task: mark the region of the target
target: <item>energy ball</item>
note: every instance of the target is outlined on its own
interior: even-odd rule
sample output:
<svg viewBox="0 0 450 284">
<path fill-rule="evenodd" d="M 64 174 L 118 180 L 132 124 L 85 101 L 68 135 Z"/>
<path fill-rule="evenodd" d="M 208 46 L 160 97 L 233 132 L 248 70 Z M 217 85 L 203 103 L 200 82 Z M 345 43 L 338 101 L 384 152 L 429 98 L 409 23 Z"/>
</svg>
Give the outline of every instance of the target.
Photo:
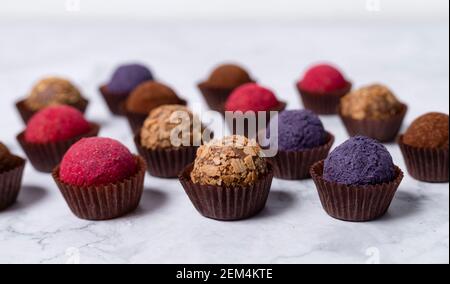
<svg viewBox="0 0 450 284">
<path fill-rule="evenodd" d="M 379 184 L 391 181 L 395 178 L 395 169 L 391 155 L 382 144 L 373 139 L 362 136 L 356 136 L 351 138 L 333 150 L 325 160 L 324 164 L 323 177 L 326 181 L 349 185 L 368 185 Z"/>
<path fill-rule="evenodd" d="M 225 64 L 219 66 L 215 69 L 213 71 L 210 75 L 207 81 L 208 85 L 216 87 L 223 88 L 233 89 L 237 87 L 246 83 L 252 82 L 250 76 L 246 70 L 241 67 L 237 65 L 231 64 Z"/>
<path fill-rule="evenodd" d="M 150 70 L 146 66 L 139 64 L 126 64 L 118 67 L 113 73 L 112 77 L 107 85 L 107 89 L 110 93 L 119 94 L 127 94 L 133 90 L 136 86 L 145 81 L 153 80 L 153 76 Z"/>
<path fill-rule="evenodd" d="M 60 104 L 70 105 L 74 105 L 83 100 L 79 90 L 69 81 L 65 79 L 56 77 L 49 77 L 41 80 L 34 85 L 29 95 L 25 101 L 25 105 L 32 110 L 36 111 L 44 108 L 48 106 Z"/>
<path fill-rule="evenodd" d="M 63 141 L 86 133 L 91 130 L 91 125 L 84 117 L 82 113 L 76 109 L 72 107 L 64 105 L 60 105 L 58 106 L 50 106 L 36 113 L 28 122 L 25 132 L 25 140 L 30 143 L 45 143 Z"/>
<path fill-rule="evenodd" d="M 305 91 L 318 94 L 324 94 L 345 88 L 348 84 L 348 82 L 337 68 L 327 64 L 320 64 L 314 66 L 307 70 L 302 79 L 297 83 L 300 88 Z"/>
<path fill-rule="evenodd" d="M 268 111 L 273 109 L 277 107 L 280 103 L 272 91 L 255 83 L 248 83 L 241 86 L 234 90 L 228 99 L 225 106 L 225 110 L 234 112 L 239 111 L 245 112 L 250 111 L 256 112 L 261 111 Z"/>
<path fill-rule="evenodd" d="M 201 141 L 202 130 L 199 118 L 192 113 L 186 106 L 180 105 L 163 105 L 151 111 L 149 116 L 145 121 L 140 133 L 141 139 L 141 145 L 150 149 L 161 149 L 174 147 L 178 147 L 184 145 L 191 145 L 195 141 Z M 174 146 L 172 142 L 171 137 L 173 131 L 177 131 L 179 133 L 178 138 L 181 145 Z M 182 137 L 183 133 L 187 133 L 186 137 Z"/>
<path fill-rule="evenodd" d="M 278 117 L 278 146 L 280 150 L 287 151 L 299 151 L 313 148 L 325 144 L 327 135 L 323 125 L 318 116 L 310 110 L 288 110 L 280 113 Z M 276 122 L 276 120 L 272 120 L 271 125 Z M 270 128 L 269 126 L 268 131 L 270 136 Z"/>
<path fill-rule="evenodd" d="M 253 140 L 249 140 L 242 136 L 231 136 L 218 140 L 214 140 L 207 144 L 203 145 L 198 149 L 197 156 L 194 163 L 194 167 L 190 175 L 192 182 L 196 184 L 229 187 L 243 187 L 255 184 L 256 181 L 267 172 L 268 168 L 265 160 L 260 156 L 261 150 L 260 146 Z"/>
<path fill-rule="evenodd" d="M 385 86 L 378 84 L 374 84 L 356 90 L 348 94 L 341 98 L 341 114 L 347 117 L 350 117 L 356 120 L 369 119 L 386 119 L 399 113 L 402 109 L 402 105 L 391 91 Z"/>
<path fill-rule="evenodd" d="M 73 145 L 66 153 L 61 163 L 59 175 L 61 180 L 65 183 L 76 186 L 89 186 L 102 185 L 121 181 L 134 175 L 137 170 L 137 162 L 135 158 L 126 147 L 119 142 L 109 138 L 104 138 L 94 137 L 92 138 L 86 138 L 82 139 Z"/>
<path fill-rule="evenodd" d="M 446 114 L 435 112 L 430 112 L 419 117 L 412 123 L 405 133 L 403 137 L 403 143 L 412 146 L 416 147 L 431 148 L 449 148 L 449 116 Z"/>
<path fill-rule="evenodd" d="M 169 104 L 184 104 L 184 101 L 178 97 L 176 93 L 169 87 L 163 84 L 153 81 L 147 81 L 137 86 L 132 92 L 128 98 L 126 102 L 126 110 L 129 112 L 143 114 L 149 114 L 149 112 L 159 106 Z"/>
</svg>

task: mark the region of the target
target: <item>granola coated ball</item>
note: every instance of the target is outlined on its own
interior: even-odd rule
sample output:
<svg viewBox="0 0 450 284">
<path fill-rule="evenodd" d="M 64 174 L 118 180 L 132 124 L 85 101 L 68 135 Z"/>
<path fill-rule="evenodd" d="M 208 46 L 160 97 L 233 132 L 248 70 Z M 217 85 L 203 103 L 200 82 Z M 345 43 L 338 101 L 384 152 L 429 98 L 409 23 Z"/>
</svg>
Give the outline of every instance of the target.
<svg viewBox="0 0 450 284">
<path fill-rule="evenodd" d="M 48 77 L 41 80 L 34 85 L 28 96 L 25 101 L 26 106 L 32 110 L 36 111 L 44 108 L 51 105 L 65 104 L 66 105 L 74 105 L 83 100 L 79 90 L 69 81 L 65 79 L 57 77 Z"/>
<path fill-rule="evenodd" d="M 358 120 L 365 119 L 385 119 L 397 114 L 402 110 L 402 106 L 390 89 L 383 85 L 378 84 L 374 84 L 356 90 L 348 94 L 341 98 L 341 106 L 340 106 L 342 115 Z"/>
<path fill-rule="evenodd" d="M 191 175 L 191 179 L 195 184 L 230 187 L 235 187 L 252 185 L 263 175 L 267 172 L 267 165 L 265 160 L 260 156 L 261 152 L 260 146 L 253 140 L 249 140 L 242 136 L 233 135 L 219 140 L 214 140 L 209 143 L 202 146 L 198 149 L 197 155 Z"/>
<path fill-rule="evenodd" d="M 178 147 L 183 145 L 188 146 L 195 141 L 201 141 L 202 128 L 199 118 L 192 113 L 186 106 L 180 105 L 163 105 L 151 111 L 150 114 L 145 121 L 141 131 L 141 145 L 150 149 L 161 149 L 174 147 Z M 178 141 L 172 141 L 171 136 L 174 131 L 177 133 Z M 174 145 L 174 143 L 182 143 L 179 145 Z M 182 133 L 186 133 L 183 138 Z"/>
</svg>

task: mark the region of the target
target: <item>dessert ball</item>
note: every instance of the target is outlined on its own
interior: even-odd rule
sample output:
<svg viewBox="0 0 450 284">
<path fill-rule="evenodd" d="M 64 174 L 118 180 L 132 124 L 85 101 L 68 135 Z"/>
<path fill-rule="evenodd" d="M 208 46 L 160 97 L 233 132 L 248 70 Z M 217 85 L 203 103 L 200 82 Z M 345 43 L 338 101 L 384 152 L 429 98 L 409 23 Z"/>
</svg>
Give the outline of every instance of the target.
<svg viewBox="0 0 450 284">
<path fill-rule="evenodd" d="M 432 112 L 423 115 L 414 120 L 403 136 L 403 143 L 412 146 L 416 147 L 431 148 L 449 148 L 449 117 L 447 114 Z"/>
<path fill-rule="evenodd" d="M 93 138 L 84 138 L 77 142 L 68 150 L 63 159 L 60 166 L 60 170 L 59 174 L 62 181 L 68 184 L 78 186 L 89 186 L 102 185 L 121 181 L 135 174 L 137 170 L 137 162 L 135 158 L 126 147 L 119 142 L 109 138 L 91 137 Z"/>
<path fill-rule="evenodd" d="M 324 64 L 320 64 L 314 66 L 307 70 L 302 79 L 298 83 L 299 88 L 303 90 L 308 92 L 320 94 L 324 94 L 335 91 L 340 90 L 344 88 L 348 85 L 348 81 L 344 77 L 340 71 L 336 68 L 330 65 Z"/>
<path fill-rule="evenodd" d="M 214 69 L 207 81 L 208 84 L 215 87 L 233 89 L 243 84 L 247 83 L 252 82 L 252 80 L 246 70 L 239 66 L 231 64 L 226 64 L 218 66 L 216 69 Z"/>
<path fill-rule="evenodd" d="M 4 172 L 4 171 L 8 170 L 12 167 L 13 163 L 13 158 L 8 148 L 2 143 L 0 143 L 0 173 Z"/>
<path fill-rule="evenodd" d="M 342 115 L 358 120 L 367 119 L 386 119 L 399 113 L 402 109 L 402 105 L 391 91 L 385 86 L 378 84 L 373 84 L 353 91 L 341 98 L 341 111 Z"/>
<path fill-rule="evenodd" d="M 379 184 L 391 181 L 395 178 L 395 169 L 391 155 L 383 145 L 375 140 L 362 136 L 356 136 L 351 138 L 333 150 L 325 160 L 323 174 L 323 178 L 330 182 L 335 182 L 340 184 L 353 185 L 358 185 Z"/>
<path fill-rule="evenodd" d="M 318 116 L 310 110 L 290 110 L 281 112 L 278 116 L 278 146 L 280 150 L 287 151 L 298 151 L 310 149 L 325 144 L 327 135 L 323 125 Z M 271 120 L 270 125 L 276 124 L 276 120 Z M 270 136 L 270 126 L 267 130 Z"/>
<path fill-rule="evenodd" d="M 198 149 L 197 155 L 191 175 L 191 179 L 193 183 L 204 185 L 231 187 L 245 186 L 252 185 L 263 175 L 267 172 L 267 165 L 265 160 L 260 156 L 261 150 L 260 146 L 253 140 L 249 140 L 242 136 L 231 136 L 218 140 L 214 140 L 202 146 Z"/>
<path fill-rule="evenodd" d="M 91 127 L 89 122 L 85 120 L 82 113 L 76 109 L 72 107 L 64 105 L 60 105 L 58 106 L 54 106 L 48 107 L 36 113 L 28 122 L 24 135 L 25 140 L 30 143 L 48 143 L 62 141 L 84 134 L 90 131 Z"/>
<path fill-rule="evenodd" d="M 163 84 L 153 81 L 148 81 L 139 85 L 134 89 L 129 97 L 126 102 L 126 107 L 127 111 L 135 113 L 144 114 L 149 114 L 150 111 L 159 106 L 167 104 L 182 104 L 185 102 L 181 100 L 171 88 Z"/>
<path fill-rule="evenodd" d="M 121 94 L 127 94 L 133 90 L 137 86 L 144 81 L 153 80 L 152 72 L 145 66 L 140 64 L 126 64 L 118 67 L 114 72 L 110 81 L 107 85 L 107 88 L 110 93 Z"/>
<path fill-rule="evenodd" d="M 201 141 L 202 130 L 199 118 L 190 111 L 186 106 L 180 105 L 163 105 L 151 111 L 141 130 L 141 145 L 150 149 L 178 147 L 184 145 L 191 145 L 195 141 Z M 175 140 L 171 139 L 172 136 L 176 137 Z M 175 136 L 176 132 L 179 134 Z"/>
<path fill-rule="evenodd" d="M 69 81 L 65 79 L 56 77 L 49 77 L 41 80 L 34 85 L 29 95 L 25 101 L 26 106 L 32 110 L 36 111 L 48 106 L 60 104 L 73 105 L 83 100 L 79 90 Z"/>
<path fill-rule="evenodd" d="M 273 109 L 277 107 L 280 103 L 272 91 L 255 83 L 247 83 L 235 89 L 227 100 L 225 107 L 225 111 L 241 111 L 243 112 L 252 111 L 256 112 L 261 111 L 268 111 Z"/>
</svg>

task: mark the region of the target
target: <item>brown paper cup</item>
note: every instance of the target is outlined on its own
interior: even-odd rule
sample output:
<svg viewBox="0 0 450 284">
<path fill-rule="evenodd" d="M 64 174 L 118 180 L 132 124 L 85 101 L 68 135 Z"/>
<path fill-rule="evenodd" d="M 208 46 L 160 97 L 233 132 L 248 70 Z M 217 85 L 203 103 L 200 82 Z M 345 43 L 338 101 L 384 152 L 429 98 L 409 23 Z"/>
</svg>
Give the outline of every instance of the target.
<svg viewBox="0 0 450 284">
<path fill-rule="evenodd" d="M 226 114 L 224 114 L 225 116 L 226 123 L 228 124 L 229 128 L 233 135 L 242 135 L 248 138 L 255 139 L 257 138 L 258 132 L 259 132 L 257 128 L 255 130 L 257 131 L 253 134 L 249 133 L 250 127 L 249 128 L 250 122 L 248 119 L 244 119 L 243 124 L 244 122 L 243 129 L 243 133 L 240 133 L 240 131 L 238 131 L 237 122 L 238 122 L 236 118 L 231 118 L 227 119 Z M 266 119 L 266 127 L 269 123 L 271 118 L 270 112 L 274 111 L 279 112 L 284 111 L 287 105 L 285 102 L 280 102 L 280 104 L 275 108 L 269 111 L 265 111 Z M 257 127 L 259 124 L 259 117 L 257 113 L 256 118 L 255 122 Z M 246 116 L 243 114 L 241 115 L 236 115 L 238 119 L 239 118 L 243 118 Z"/>
<path fill-rule="evenodd" d="M 371 119 L 367 119 L 357 120 L 350 117 L 345 116 L 339 111 L 339 115 L 347 131 L 350 136 L 363 135 L 377 140 L 381 142 L 390 142 L 395 140 L 399 131 L 401 127 L 408 108 L 405 104 L 402 104 L 401 111 L 397 114 L 392 116 L 387 119 L 377 120 Z"/>
<path fill-rule="evenodd" d="M 107 220 L 120 217 L 135 210 L 139 204 L 143 191 L 145 173 L 146 165 L 144 160 L 140 156 L 135 156 L 138 163 L 138 170 L 136 174 L 124 180 L 119 182 L 96 186 L 88 186 L 84 187 L 67 184 L 60 180 L 59 175 L 59 165 L 54 169 L 52 174 L 53 178 L 72 212 L 80 219 L 93 220 Z"/>
<path fill-rule="evenodd" d="M 206 82 L 198 83 L 198 87 L 210 109 L 223 113 L 225 104 L 228 98 L 234 90 L 236 88 L 224 88 L 212 86 Z"/>
<path fill-rule="evenodd" d="M 120 116 L 123 115 L 122 109 L 121 105 L 125 102 L 129 95 L 129 93 L 112 93 L 107 90 L 106 85 L 102 85 L 99 89 L 99 90 L 107 105 L 111 113 L 114 115 Z"/>
<path fill-rule="evenodd" d="M 361 222 L 374 220 L 384 215 L 387 211 L 394 197 L 399 185 L 403 178 L 403 174 L 400 168 L 396 167 L 396 177 L 393 181 L 386 183 L 374 185 L 345 185 L 327 181 L 323 179 L 323 174 L 324 162 L 323 160 L 311 166 L 311 175 L 316 185 L 323 208 L 332 217 L 344 221 Z"/>
<path fill-rule="evenodd" d="M 98 124 L 91 123 L 91 130 L 88 132 L 79 136 L 63 141 L 54 142 L 46 143 L 30 143 L 25 140 L 24 136 L 24 132 L 22 132 L 16 137 L 34 168 L 40 172 L 51 173 L 54 167 L 60 163 L 64 155 L 71 146 L 82 138 L 91 137 L 97 136 L 100 128 Z"/>
<path fill-rule="evenodd" d="M 408 145 L 403 142 L 403 134 L 397 139 L 407 167 L 408 173 L 414 178 L 421 181 L 433 183 L 442 183 L 449 182 L 449 148 L 426 148 L 416 147 Z"/>
<path fill-rule="evenodd" d="M 134 139 L 139 155 L 143 157 L 148 166 L 147 171 L 153 176 L 163 178 L 176 178 L 188 164 L 192 163 L 195 160 L 198 147 L 192 146 L 175 148 L 165 149 L 149 149 L 141 145 L 140 133 L 137 133 Z"/>
<path fill-rule="evenodd" d="M 301 89 L 297 83 L 296 87 L 301 97 L 304 107 L 311 110 L 317 114 L 322 115 L 332 115 L 338 113 L 338 106 L 340 102 L 340 99 L 350 91 L 352 87 L 352 83 L 348 83 L 346 87 L 340 90 L 324 94 L 318 94 L 306 91 Z"/>
<path fill-rule="evenodd" d="M 245 219 L 253 216 L 260 212 L 265 206 L 271 186 L 273 177 L 273 172 L 270 164 L 268 164 L 269 172 L 252 186 L 240 187 L 233 187 L 235 188 L 194 184 L 191 180 L 190 175 L 193 168 L 193 163 L 185 168 L 183 172 L 180 174 L 179 179 L 186 193 L 196 209 L 200 214 L 208 218 L 227 221 Z"/>
<path fill-rule="evenodd" d="M 22 178 L 25 165 L 25 160 L 17 156 L 11 156 L 13 160 L 11 164 L 11 168 L 5 171 L 0 172 L 0 211 L 5 209 L 10 206 L 15 202 L 20 191 L 21 187 Z"/>
<path fill-rule="evenodd" d="M 289 180 L 297 180 L 310 178 L 310 167 L 317 162 L 326 158 L 334 142 L 334 137 L 331 133 L 327 133 L 327 140 L 326 144 L 311 149 L 300 151 L 283 151 L 279 150 L 276 156 L 269 159 L 273 166 L 274 170 L 274 176 L 277 178 Z"/>
<path fill-rule="evenodd" d="M 33 115 L 39 111 L 32 110 L 25 105 L 25 100 L 21 100 L 16 103 L 16 107 L 24 123 L 26 124 Z M 80 102 L 76 103 L 77 104 L 69 105 L 79 110 L 80 112 L 85 113 L 86 110 L 89 103 L 89 101 L 83 98 Z"/>
</svg>

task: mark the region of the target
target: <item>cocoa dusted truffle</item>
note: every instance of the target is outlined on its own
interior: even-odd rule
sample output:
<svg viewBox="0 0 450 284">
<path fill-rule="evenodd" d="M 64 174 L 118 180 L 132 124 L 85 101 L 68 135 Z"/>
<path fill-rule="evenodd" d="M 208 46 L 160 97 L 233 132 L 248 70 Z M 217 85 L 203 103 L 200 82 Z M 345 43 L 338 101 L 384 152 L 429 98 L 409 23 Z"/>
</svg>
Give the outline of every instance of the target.
<svg viewBox="0 0 450 284">
<path fill-rule="evenodd" d="M 184 145 L 193 145 L 193 141 L 201 141 L 202 130 L 199 118 L 190 111 L 186 106 L 180 105 L 163 105 L 151 111 L 148 117 L 145 121 L 140 133 L 141 141 L 141 145 L 149 149 L 160 149 L 176 147 Z M 175 129 L 179 134 L 178 136 L 180 145 L 173 145 L 171 139 L 172 133 Z M 188 134 L 181 138 L 182 133 Z"/>
<path fill-rule="evenodd" d="M 151 110 L 159 106 L 167 104 L 185 104 L 185 101 L 179 98 L 173 90 L 169 87 L 163 84 L 153 81 L 147 81 L 137 86 L 133 91 L 128 98 L 126 102 L 126 111 L 129 112 L 143 114 L 147 115 Z"/>
<path fill-rule="evenodd" d="M 214 140 L 209 143 L 204 145 L 199 148 L 193 169 L 190 175 L 192 182 L 196 184 L 228 187 L 239 186 L 247 186 L 252 185 L 267 172 L 267 165 L 265 160 L 260 156 L 261 152 L 260 146 L 253 140 L 249 140 L 242 136 L 231 136 L 218 140 Z"/>
<path fill-rule="evenodd" d="M 370 138 L 362 136 L 356 136 L 351 138 L 333 150 L 325 160 L 323 172 L 323 177 L 326 181 L 333 182 L 340 184 L 351 185 L 360 185 L 379 184 L 392 181 L 395 177 L 395 169 L 391 155 L 385 147 L 380 143 Z"/>
<path fill-rule="evenodd" d="M 36 84 L 33 87 L 29 95 L 25 101 L 25 105 L 30 109 L 36 111 L 48 106 L 57 104 L 76 105 L 83 100 L 79 90 L 69 81 L 65 79 L 56 77 L 49 77 L 41 80 Z"/>
<path fill-rule="evenodd" d="M 10 169 L 13 162 L 12 156 L 8 148 L 2 143 L 0 143 L 0 173 L 4 172 L 6 170 Z"/>
<path fill-rule="evenodd" d="M 19 157 L 12 154 L 9 150 L 4 144 L 0 142 L 0 211 L 8 207 L 14 203 L 20 191 L 24 167 L 25 167 L 25 160 Z"/>
<path fill-rule="evenodd" d="M 208 85 L 221 88 L 226 88 L 233 89 L 243 84 L 248 83 L 253 81 L 250 76 L 246 70 L 241 67 L 237 65 L 231 64 L 223 64 L 214 69 L 206 82 Z"/>
<path fill-rule="evenodd" d="M 25 133 L 25 140 L 30 143 L 43 143 L 63 141 L 86 133 L 91 130 L 91 125 L 84 117 L 82 113 L 76 109 L 72 107 L 64 105 L 52 106 L 44 109 L 37 113 L 29 121 Z"/>
<path fill-rule="evenodd" d="M 348 117 L 358 120 L 365 119 L 387 119 L 399 113 L 402 109 L 402 104 L 397 99 L 390 89 L 383 85 L 377 84 L 373 84 L 353 91 L 341 98 L 341 114 Z"/>
<path fill-rule="evenodd" d="M 125 64 L 118 67 L 114 72 L 109 82 L 106 86 L 107 90 L 112 94 L 120 95 L 127 94 L 132 91 L 135 87 L 141 83 L 149 80 L 153 80 L 153 76 L 150 70 L 145 66 L 141 64 Z"/>
<path fill-rule="evenodd" d="M 449 116 L 446 114 L 436 112 L 432 112 L 423 115 L 414 120 L 403 136 L 403 143 L 412 146 L 416 147 L 431 148 L 449 148 Z"/>
</svg>

